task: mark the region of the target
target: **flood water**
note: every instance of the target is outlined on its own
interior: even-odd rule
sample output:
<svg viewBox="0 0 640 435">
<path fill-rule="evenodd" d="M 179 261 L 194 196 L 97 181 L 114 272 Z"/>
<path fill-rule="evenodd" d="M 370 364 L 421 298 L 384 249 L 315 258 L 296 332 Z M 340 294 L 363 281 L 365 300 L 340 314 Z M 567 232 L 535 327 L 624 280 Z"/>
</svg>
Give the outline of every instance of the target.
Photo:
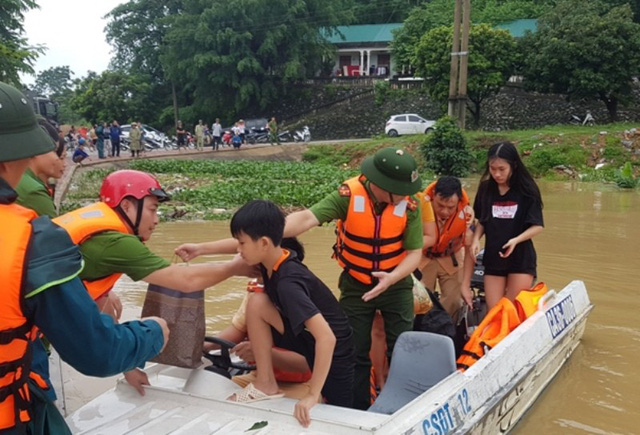
<svg viewBox="0 0 640 435">
<path fill-rule="evenodd" d="M 584 280 L 595 309 L 591 313 L 583 340 L 571 358 L 514 431 L 515 433 L 604 434 L 627 434 L 640 432 L 637 425 L 640 420 L 640 380 L 636 358 L 640 357 L 640 327 L 639 310 L 640 256 L 637 251 L 640 240 L 640 191 L 622 191 L 613 186 L 581 183 L 540 182 L 544 204 L 545 231 L 534 240 L 538 254 L 538 276 L 552 288 L 560 289 L 573 279 Z M 153 251 L 167 258 L 171 258 L 173 249 L 182 242 L 197 242 L 229 237 L 228 222 L 178 222 L 160 224 L 148 245 Z M 206 291 L 207 332 L 213 334 L 227 326 L 244 295 L 247 278 L 234 278 Z M 334 236 L 332 226 L 313 229 L 301 237 L 307 252 L 305 263 L 333 289 L 337 289 L 338 266 L 330 257 Z M 129 312 L 139 312 L 147 284 L 125 281 L 118 284 L 117 290 Z M 472 197 L 476 189 L 473 180 L 466 185 Z M 209 257 L 204 260 L 224 259 L 226 257 Z"/>
</svg>

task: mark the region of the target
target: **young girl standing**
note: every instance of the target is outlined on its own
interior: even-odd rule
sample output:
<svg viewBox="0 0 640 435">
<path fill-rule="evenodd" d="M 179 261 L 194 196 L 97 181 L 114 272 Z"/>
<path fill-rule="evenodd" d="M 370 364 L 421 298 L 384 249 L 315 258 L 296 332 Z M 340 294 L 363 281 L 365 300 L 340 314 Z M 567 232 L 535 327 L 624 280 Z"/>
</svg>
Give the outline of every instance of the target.
<svg viewBox="0 0 640 435">
<path fill-rule="evenodd" d="M 501 142 L 493 145 L 488 152 L 486 169 L 480 181 L 474 204 L 474 210 L 478 221 L 474 234 L 472 245 L 472 252 L 474 256 L 479 252 L 481 236 L 485 235 L 485 248 L 483 262 L 485 271 L 484 278 L 486 301 L 489 308 L 493 307 L 504 295 L 513 301 L 520 290 L 531 288 L 536 277 L 536 253 L 531 239 L 543 231 L 542 201 L 539 188 L 524 165 L 514 145 L 509 142 Z"/>
</svg>

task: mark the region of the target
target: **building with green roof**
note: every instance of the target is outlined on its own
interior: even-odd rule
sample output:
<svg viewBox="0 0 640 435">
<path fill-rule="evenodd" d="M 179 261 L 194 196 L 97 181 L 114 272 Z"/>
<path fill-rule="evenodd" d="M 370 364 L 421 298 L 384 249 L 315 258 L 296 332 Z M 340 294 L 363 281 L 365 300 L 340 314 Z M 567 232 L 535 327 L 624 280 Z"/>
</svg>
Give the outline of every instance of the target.
<svg viewBox="0 0 640 435">
<path fill-rule="evenodd" d="M 403 23 L 388 23 L 386 24 L 369 24 L 345 26 L 338 26 L 333 33 L 325 32 L 325 37 L 328 41 L 336 46 L 336 60 L 334 66 L 334 72 L 341 76 L 366 76 L 389 77 L 397 73 L 396 66 L 390 48 L 390 44 L 393 39 L 393 31 L 402 27 Z M 515 37 L 522 37 L 527 31 L 536 32 L 537 20 L 533 19 L 521 19 L 500 24 L 495 27 L 507 30 Z"/>
</svg>

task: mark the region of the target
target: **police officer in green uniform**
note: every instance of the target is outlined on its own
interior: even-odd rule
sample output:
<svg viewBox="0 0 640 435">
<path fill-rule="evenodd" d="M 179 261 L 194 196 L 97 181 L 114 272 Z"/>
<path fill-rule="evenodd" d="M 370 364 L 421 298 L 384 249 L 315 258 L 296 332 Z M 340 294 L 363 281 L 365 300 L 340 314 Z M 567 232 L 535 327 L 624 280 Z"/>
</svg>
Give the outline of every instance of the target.
<svg viewBox="0 0 640 435">
<path fill-rule="evenodd" d="M 369 225 L 377 225 L 370 220 L 378 220 L 378 229 L 382 235 L 389 227 L 400 228 L 401 232 L 396 241 L 398 247 L 393 254 L 402 259 L 389 270 L 374 268 L 354 274 L 354 267 L 345 267 L 339 279 L 340 302 L 349 319 L 354 335 L 356 350 L 356 366 L 354 384 L 354 408 L 367 409 L 371 403 L 369 380 L 371 363 L 369 356 L 372 323 L 376 310 L 380 310 L 383 316 L 387 343 L 387 356 L 391 356 L 397 338 L 401 333 L 412 329 L 413 313 L 412 279 L 410 275 L 419 265 L 423 240 L 421 212 L 416 199 L 412 195 L 422 188 L 415 159 L 402 149 L 384 148 L 363 162 L 361 169 L 362 175 L 355 180 L 350 180 L 309 209 L 288 215 L 284 232 L 285 237 L 293 237 L 325 222 L 337 220 L 347 224 L 361 212 L 368 217 L 353 222 L 350 228 L 358 227 L 360 222 Z M 236 246 L 234 238 L 220 241 L 197 244 L 183 244 L 175 252 L 186 261 L 203 254 L 235 252 Z M 370 241 L 371 252 L 362 255 L 371 259 L 373 264 L 384 264 L 386 256 L 375 256 L 380 242 Z M 361 282 L 367 280 L 364 275 L 369 275 L 370 283 Z M 372 234 L 370 239 L 381 238 Z M 348 255 L 342 249 L 343 256 Z"/>
<path fill-rule="evenodd" d="M 0 342 L 0 362 L 7 375 L 0 380 L 0 431 L 15 433 L 70 433 L 63 419 L 43 393 L 44 385 L 33 383 L 29 376 L 33 360 L 40 358 L 46 365 L 46 352 L 32 348 L 38 343 L 35 327 L 44 333 L 64 360 L 82 373 L 93 376 L 110 376 L 143 364 L 162 350 L 168 339 L 169 332 L 165 321 L 156 317 L 117 325 L 100 313 L 77 276 L 82 268 L 82 257 L 66 232 L 52 223 L 47 216 L 37 217 L 34 212 L 16 204 L 17 195 L 15 190 L 32 157 L 52 151 L 55 143 L 38 125 L 32 108 L 23 94 L 10 85 L 0 82 L 0 219 L 1 231 L 0 256 L 3 264 L 0 268 L 0 301 L 0 328 L 2 335 Z M 27 346 L 22 343 L 26 340 L 31 343 Z"/>
</svg>

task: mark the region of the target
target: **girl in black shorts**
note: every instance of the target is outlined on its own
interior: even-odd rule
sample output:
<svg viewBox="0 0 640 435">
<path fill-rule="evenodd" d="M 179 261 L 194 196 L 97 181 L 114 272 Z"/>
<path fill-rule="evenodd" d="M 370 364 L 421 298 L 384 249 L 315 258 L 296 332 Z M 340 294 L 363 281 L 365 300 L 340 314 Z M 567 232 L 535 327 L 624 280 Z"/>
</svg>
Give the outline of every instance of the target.
<svg viewBox="0 0 640 435">
<path fill-rule="evenodd" d="M 474 204 L 474 210 L 478 221 L 474 234 L 471 250 L 474 256 L 479 252 L 481 236 L 485 235 L 485 250 L 483 260 L 485 270 L 484 281 L 486 300 L 489 309 L 505 296 L 513 301 L 521 289 L 528 289 L 533 285 L 536 275 L 536 253 L 531 239 L 543 230 L 542 200 L 539 188 L 524 165 L 514 145 L 508 142 L 502 142 L 493 145 L 488 152 L 486 168 L 480 182 Z"/>
</svg>

